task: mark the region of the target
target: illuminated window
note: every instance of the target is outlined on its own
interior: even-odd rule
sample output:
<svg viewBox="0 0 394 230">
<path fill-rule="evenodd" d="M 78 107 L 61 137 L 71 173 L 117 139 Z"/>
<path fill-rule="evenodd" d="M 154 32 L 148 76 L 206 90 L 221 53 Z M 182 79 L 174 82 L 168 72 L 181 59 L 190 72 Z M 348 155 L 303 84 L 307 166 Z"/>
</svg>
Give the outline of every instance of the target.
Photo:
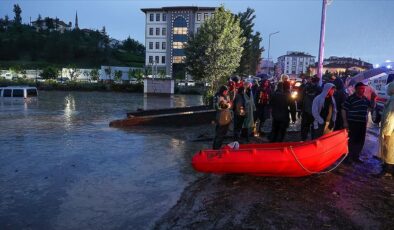
<svg viewBox="0 0 394 230">
<path fill-rule="evenodd" d="M 174 56 L 173 59 L 173 63 L 184 63 L 184 62 L 186 58 L 185 56 Z"/>
<path fill-rule="evenodd" d="M 183 49 L 185 45 L 185 43 L 183 42 L 173 42 L 173 49 Z"/>
<path fill-rule="evenodd" d="M 185 27 L 174 27 L 173 30 L 173 34 L 177 34 L 186 35 L 187 33 L 187 28 Z"/>
</svg>

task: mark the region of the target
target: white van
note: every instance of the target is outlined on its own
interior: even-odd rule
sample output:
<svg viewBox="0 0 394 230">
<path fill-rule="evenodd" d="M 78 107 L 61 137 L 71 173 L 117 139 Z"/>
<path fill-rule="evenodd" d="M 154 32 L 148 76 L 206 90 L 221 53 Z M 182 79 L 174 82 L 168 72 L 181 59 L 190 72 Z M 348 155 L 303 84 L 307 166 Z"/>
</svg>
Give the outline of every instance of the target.
<svg viewBox="0 0 394 230">
<path fill-rule="evenodd" d="M 9 87 L 4 87 L 0 88 L 0 98 L 5 100 L 8 99 L 22 99 L 37 98 L 38 94 L 37 88 L 36 87 L 22 86 L 7 86 Z"/>
<path fill-rule="evenodd" d="M 372 112 L 371 116 L 374 123 L 378 123 L 381 121 L 381 117 L 384 106 L 384 105 L 389 98 L 387 94 L 387 85 L 393 81 L 394 81 L 394 71 L 389 71 L 391 72 L 383 73 L 379 74 L 368 79 L 368 85 L 374 90 L 377 95 L 376 100 L 375 98 L 376 104 L 375 108 Z"/>
</svg>

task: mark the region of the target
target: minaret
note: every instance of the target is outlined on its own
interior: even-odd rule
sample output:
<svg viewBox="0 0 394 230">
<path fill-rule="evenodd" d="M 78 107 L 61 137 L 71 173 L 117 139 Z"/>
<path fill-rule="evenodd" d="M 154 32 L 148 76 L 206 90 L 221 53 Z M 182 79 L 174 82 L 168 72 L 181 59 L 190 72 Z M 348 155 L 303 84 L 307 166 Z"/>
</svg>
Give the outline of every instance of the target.
<svg viewBox="0 0 394 230">
<path fill-rule="evenodd" d="M 75 24 L 75 29 L 79 29 L 78 24 L 78 19 L 77 12 L 76 10 Z"/>
</svg>

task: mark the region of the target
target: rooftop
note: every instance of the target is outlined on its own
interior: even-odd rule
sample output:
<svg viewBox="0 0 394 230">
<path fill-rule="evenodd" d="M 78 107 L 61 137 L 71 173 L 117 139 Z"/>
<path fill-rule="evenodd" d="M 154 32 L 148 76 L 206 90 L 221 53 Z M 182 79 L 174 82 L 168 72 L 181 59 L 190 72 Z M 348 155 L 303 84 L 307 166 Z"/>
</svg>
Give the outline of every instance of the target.
<svg viewBox="0 0 394 230">
<path fill-rule="evenodd" d="M 209 11 L 214 11 L 218 8 L 216 7 L 206 7 L 188 6 L 172 6 L 174 7 L 170 7 L 152 8 L 142 8 L 141 11 L 145 13 L 153 11 L 166 11 L 183 10 L 202 11 L 206 10 Z"/>
</svg>

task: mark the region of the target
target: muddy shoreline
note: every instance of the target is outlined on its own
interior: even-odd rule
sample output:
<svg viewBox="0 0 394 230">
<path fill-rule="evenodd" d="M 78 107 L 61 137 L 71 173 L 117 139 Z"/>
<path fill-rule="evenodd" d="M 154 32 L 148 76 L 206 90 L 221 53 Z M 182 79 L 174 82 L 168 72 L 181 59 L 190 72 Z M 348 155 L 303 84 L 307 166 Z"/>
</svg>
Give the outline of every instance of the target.
<svg viewBox="0 0 394 230">
<path fill-rule="evenodd" d="M 330 173 L 299 178 L 258 177 L 245 175 L 224 175 L 202 174 L 200 178 L 188 186 L 183 192 L 176 205 L 156 222 L 154 229 L 289 229 L 391 229 L 394 223 L 394 178 L 378 178 L 374 175 L 381 169 L 380 163 L 374 156 L 377 146 L 377 137 L 370 131 L 366 140 L 366 144 L 361 157 L 365 163 L 348 165 L 342 164 L 337 169 Z"/>
</svg>

